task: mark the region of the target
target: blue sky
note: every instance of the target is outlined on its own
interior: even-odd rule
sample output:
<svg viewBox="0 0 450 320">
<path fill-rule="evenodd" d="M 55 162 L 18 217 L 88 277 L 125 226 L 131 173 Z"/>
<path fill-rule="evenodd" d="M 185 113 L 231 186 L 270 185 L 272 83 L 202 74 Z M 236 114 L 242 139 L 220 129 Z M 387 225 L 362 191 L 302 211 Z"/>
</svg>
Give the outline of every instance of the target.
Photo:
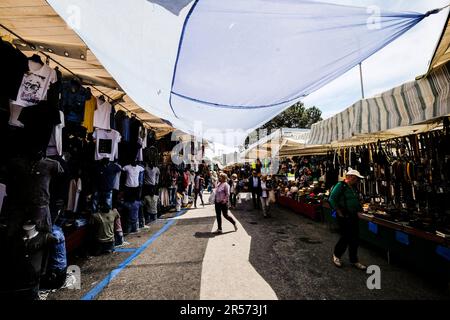
<svg viewBox="0 0 450 320">
<path fill-rule="evenodd" d="M 363 74 L 366 99 L 408 81 L 412 81 L 417 76 L 426 72 L 433 53 L 440 35 L 448 13 L 448 8 L 437 15 L 428 17 L 407 33 L 367 60 L 363 64 Z M 361 98 L 359 67 L 356 67 L 339 78 L 302 100 L 306 106 L 316 106 L 320 108 L 325 119 L 345 109 Z M 429 10 L 442 7 L 450 4 L 450 0 L 358 0 L 334 0 L 328 2 L 365 7 L 373 5 L 378 6 L 383 10 L 398 11 L 412 11 L 425 13 Z"/>
</svg>

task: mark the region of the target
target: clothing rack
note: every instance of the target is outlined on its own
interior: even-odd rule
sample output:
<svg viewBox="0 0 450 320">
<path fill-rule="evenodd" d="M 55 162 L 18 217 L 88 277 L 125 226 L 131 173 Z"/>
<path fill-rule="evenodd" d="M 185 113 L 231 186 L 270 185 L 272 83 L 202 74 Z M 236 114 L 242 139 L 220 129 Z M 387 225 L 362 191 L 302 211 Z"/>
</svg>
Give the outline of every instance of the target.
<svg viewBox="0 0 450 320">
<path fill-rule="evenodd" d="M 13 35 L 24 43 L 28 45 L 30 49 L 43 55 L 46 57 L 47 61 L 51 60 L 52 61 L 59 66 L 71 74 L 82 84 L 83 84 L 82 78 L 69 69 L 46 53 L 44 51 L 37 49 L 36 45 L 35 45 L 22 37 L 7 27 L 0 23 L 0 27 L 7 31 L 9 33 Z M 119 103 L 118 104 L 116 104 L 127 111 L 134 116 L 144 124 L 146 124 L 147 128 L 154 129 L 149 125 L 142 119 L 126 107 Z M 111 101 L 115 100 L 107 94 L 93 85 L 89 84 L 87 85 L 107 97 Z"/>
</svg>

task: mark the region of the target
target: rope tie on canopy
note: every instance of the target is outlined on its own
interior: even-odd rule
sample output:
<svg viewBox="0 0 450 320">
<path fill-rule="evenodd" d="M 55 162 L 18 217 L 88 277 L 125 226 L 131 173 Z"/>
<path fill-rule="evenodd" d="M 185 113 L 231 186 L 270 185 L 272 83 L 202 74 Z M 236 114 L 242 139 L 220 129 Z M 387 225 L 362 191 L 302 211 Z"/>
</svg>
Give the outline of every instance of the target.
<svg viewBox="0 0 450 320">
<path fill-rule="evenodd" d="M 431 15 L 440 13 L 443 10 L 449 7 L 450 7 L 450 4 L 445 6 L 444 7 L 431 10 L 426 13 L 424 17 L 427 17 Z"/>
</svg>

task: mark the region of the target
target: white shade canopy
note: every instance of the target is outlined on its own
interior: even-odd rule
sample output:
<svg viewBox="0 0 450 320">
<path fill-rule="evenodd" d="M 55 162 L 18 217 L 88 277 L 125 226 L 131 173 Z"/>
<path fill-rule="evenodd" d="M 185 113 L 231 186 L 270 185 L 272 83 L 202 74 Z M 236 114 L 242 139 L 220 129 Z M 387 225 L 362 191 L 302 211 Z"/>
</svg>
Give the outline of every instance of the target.
<svg viewBox="0 0 450 320">
<path fill-rule="evenodd" d="M 133 1 L 111 0 L 48 0 L 50 4 L 67 23 L 72 26 L 121 87 L 138 105 L 184 131 L 228 145 L 239 145 L 247 134 L 305 96 L 327 84 L 386 46 L 425 18 L 425 14 L 382 12 L 376 16 L 365 8 L 354 7 L 300 0 L 229 0 L 225 1 L 207 0 L 188 1 L 138 0 Z"/>
</svg>

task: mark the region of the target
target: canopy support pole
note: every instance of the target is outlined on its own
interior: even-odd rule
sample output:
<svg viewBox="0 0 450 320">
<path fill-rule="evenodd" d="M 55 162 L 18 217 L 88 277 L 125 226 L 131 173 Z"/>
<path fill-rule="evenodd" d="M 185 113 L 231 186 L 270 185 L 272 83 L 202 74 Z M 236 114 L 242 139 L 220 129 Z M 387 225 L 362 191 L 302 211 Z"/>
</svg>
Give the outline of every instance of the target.
<svg viewBox="0 0 450 320">
<path fill-rule="evenodd" d="M 360 74 L 361 90 L 362 95 L 362 99 L 365 99 L 364 88 L 363 78 L 362 67 L 362 63 L 359 63 Z"/>
</svg>

